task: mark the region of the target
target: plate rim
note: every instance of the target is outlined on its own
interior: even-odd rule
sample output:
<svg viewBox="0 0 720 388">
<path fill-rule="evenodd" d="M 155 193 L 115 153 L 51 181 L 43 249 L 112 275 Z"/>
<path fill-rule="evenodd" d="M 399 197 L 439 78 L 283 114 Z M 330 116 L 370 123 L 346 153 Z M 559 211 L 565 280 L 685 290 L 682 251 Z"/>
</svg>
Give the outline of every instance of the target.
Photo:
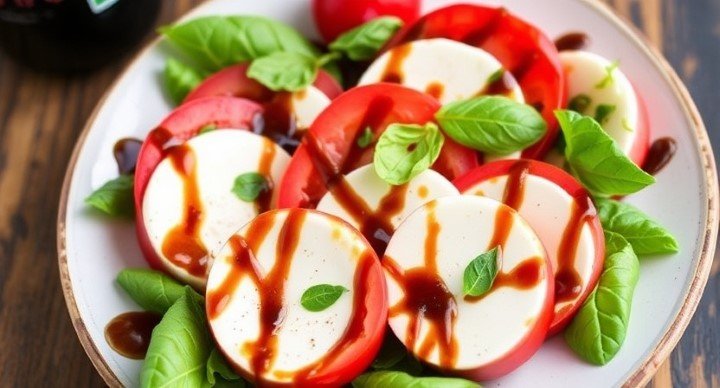
<svg viewBox="0 0 720 388">
<path fill-rule="evenodd" d="M 622 387 L 641 387 L 646 385 L 679 342 L 698 306 L 709 277 L 713 260 L 718 232 L 718 220 L 720 216 L 717 181 L 717 174 L 714 156 L 705 125 L 694 101 L 687 88 L 668 61 L 640 30 L 617 13 L 607 4 L 594 0 L 577 0 L 595 11 L 614 25 L 633 42 L 636 47 L 646 55 L 660 72 L 680 102 L 686 121 L 691 124 L 696 145 L 700 153 L 703 172 L 703 181 L 707 194 L 706 220 L 699 255 L 699 259 L 682 305 L 668 327 L 650 353 L 626 379 Z M 100 353 L 90 335 L 80 314 L 73 290 L 71 277 L 67 266 L 66 231 L 68 197 L 78 158 L 93 125 L 108 96 L 135 66 L 137 62 L 162 41 L 162 37 L 156 37 L 134 55 L 108 88 L 93 109 L 77 139 L 66 169 L 59 202 L 57 221 L 57 248 L 59 272 L 63 294 L 74 330 L 86 354 L 106 384 L 112 387 L 122 387 L 121 382 Z M 175 19 L 175 21 L 183 19 L 209 3 L 204 2 L 195 6 Z"/>
</svg>

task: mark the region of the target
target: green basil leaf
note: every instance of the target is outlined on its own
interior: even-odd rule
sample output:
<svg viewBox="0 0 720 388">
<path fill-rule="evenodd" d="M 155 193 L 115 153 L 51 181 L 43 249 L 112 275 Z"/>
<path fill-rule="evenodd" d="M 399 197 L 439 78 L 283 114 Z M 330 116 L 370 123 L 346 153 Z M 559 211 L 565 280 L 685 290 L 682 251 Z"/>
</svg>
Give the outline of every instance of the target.
<svg viewBox="0 0 720 388">
<path fill-rule="evenodd" d="M 283 90 L 288 91 L 297 91 L 302 90 L 313 83 L 317 75 L 318 67 L 318 63 L 315 58 L 308 55 L 289 52 L 277 52 L 267 56 L 254 60 L 248 69 L 247 73 L 248 77 L 256 80 L 265 86 L 272 90 L 277 91 Z"/>
<path fill-rule="evenodd" d="M 339 52 L 343 54 L 353 61 L 362 61 L 372 59 L 382 48 L 387 42 L 402 26 L 402 20 L 396 17 L 387 16 L 374 19 L 348 31 L 342 34 L 328 46 L 331 51 Z"/>
<path fill-rule="evenodd" d="M 352 385 L 355 388 L 435 388 L 439 387 L 448 388 L 478 388 L 481 386 L 474 382 L 460 378 L 438 377 L 415 377 L 407 373 L 395 371 L 378 371 L 363 374 L 353 380 Z"/>
<path fill-rule="evenodd" d="M 568 109 L 579 113 L 584 114 L 587 109 L 591 104 L 592 100 L 587 94 L 581 94 L 574 97 L 569 101 L 568 105 Z"/>
<path fill-rule="evenodd" d="M 596 204 L 601 222 L 604 230 L 620 235 L 628 241 L 637 255 L 646 255 L 676 253 L 679 249 L 677 241 L 664 227 L 630 204 L 608 199 L 596 199 Z"/>
<path fill-rule="evenodd" d="M 166 275 L 160 272 L 148 269 L 141 269 L 124 269 L 118 275 L 116 281 L 139 306 L 146 310 L 158 313 L 163 314 L 180 298 L 185 294 L 185 286 Z M 200 295 L 196 294 L 200 301 L 203 299 Z"/>
<path fill-rule="evenodd" d="M 216 71 L 230 65 L 263 57 L 278 52 L 289 52 L 301 54 L 311 57 L 316 57 L 318 53 L 317 49 L 298 32 L 285 24 L 259 16 L 209 16 L 194 19 L 186 22 L 160 29 L 170 42 L 204 69 L 210 71 Z"/>
<path fill-rule="evenodd" d="M 570 111 L 556 111 L 555 114 L 559 122 L 566 142 L 565 157 L 573 172 L 582 184 L 596 195 L 603 196 L 626 195 L 634 193 L 654 183 L 655 179 L 637 166 L 620 150 L 614 141 L 593 118 Z"/>
<path fill-rule="evenodd" d="M 601 125 L 604 125 L 609 119 L 611 114 L 617 109 L 616 105 L 605 104 L 601 104 L 596 107 L 594 119 Z"/>
<path fill-rule="evenodd" d="M 436 114 L 436 119 L 447 135 L 459 143 L 486 153 L 503 155 L 524 149 L 540 140 L 546 134 L 546 124 L 541 115 L 532 107 L 502 96 L 485 96 L 453 102 L 442 107 Z"/>
<path fill-rule="evenodd" d="M 387 330 L 382 346 L 371 366 L 373 370 L 391 370 L 404 372 L 415 376 L 420 375 L 423 371 L 423 366 L 413 355 L 409 353 L 401 341 L 393 334 L 391 330 Z"/>
<path fill-rule="evenodd" d="M 306 309 L 313 312 L 323 311 L 335 303 L 340 297 L 344 293 L 349 291 L 345 287 L 337 285 L 323 284 L 315 285 L 307 289 L 301 296 L 301 305 Z"/>
<path fill-rule="evenodd" d="M 366 127 L 361 135 L 357 140 L 357 145 L 361 148 L 366 148 L 373 143 L 374 137 L 373 131 L 370 127 Z"/>
<path fill-rule="evenodd" d="M 111 216 L 132 218 L 135 212 L 134 203 L 134 195 L 133 191 L 134 185 L 134 177 L 131 175 L 122 175 L 107 182 L 85 199 L 85 203 L 102 212 Z"/>
<path fill-rule="evenodd" d="M 423 125 L 401 124 L 390 124 L 379 138 L 375 147 L 374 160 L 375 170 L 379 177 L 393 185 L 400 185 L 406 183 L 430 167 L 438 157 L 445 139 L 436 124 L 430 123 Z"/>
<path fill-rule="evenodd" d="M 173 58 L 169 58 L 166 62 L 164 72 L 164 84 L 167 91 L 174 103 L 178 105 L 182 102 L 189 92 L 193 90 L 197 85 L 201 83 L 204 77 L 202 73 L 187 65 Z"/>
<path fill-rule="evenodd" d="M 616 69 L 617 69 L 619 65 L 619 61 L 613 61 L 611 64 L 605 67 L 606 74 L 604 78 L 598 82 L 595 86 L 596 89 L 602 89 L 613 84 L 614 80 L 614 73 Z"/>
<path fill-rule="evenodd" d="M 239 387 L 243 387 L 246 385 L 244 380 L 233 371 L 227 364 L 224 358 L 217 349 L 214 348 L 211 352 L 206 365 L 206 377 L 209 385 L 213 387 L 218 385 L 222 385 L 223 379 L 226 382 L 232 382 L 232 386 Z"/>
<path fill-rule="evenodd" d="M 337 81 L 338 85 L 342 86 L 343 84 L 343 77 L 342 72 L 338 63 L 336 62 L 329 62 L 321 66 L 323 70 L 327 72 L 329 74 Z"/>
<path fill-rule="evenodd" d="M 160 322 L 153 331 L 147 354 L 141 372 L 141 386 L 147 388 L 179 386 L 190 387 L 200 387 L 207 384 L 207 362 L 213 347 L 207 326 L 204 309 L 201 304 L 196 298 L 192 289 L 187 286 L 185 294 L 170 307 Z"/>
<path fill-rule="evenodd" d="M 497 263 L 500 250 L 496 247 L 489 251 L 481 254 L 471 261 L 465 269 L 463 277 L 463 295 L 478 296 L 482 295 L 491 289 L 493 283 L 498 271 Z"/>
<path fill-rule="evenodd" d="M 565 331 L 565 339 L 569 346 L 583 359 L 593 364 L 603 365 L 609 362 L 617 353 L 625 340 L 631 308 L 634 290 L 639 276 L 639 262 L 630 244 L 620 235 L 610 232 L 605 232 L 606 256 L 603 270 L 596 288 L 589 296 Z"/>
<path fill-rule="evenodd" d="M 266 178 L 261 174 L 254 172 L 240 174 L 235 180 L 232 190 L 231 190 L 237 197 L 246 202 L 252 202 L 257 199 L 261 192 L 269 190 L 269 186 Z"/>
</svg>

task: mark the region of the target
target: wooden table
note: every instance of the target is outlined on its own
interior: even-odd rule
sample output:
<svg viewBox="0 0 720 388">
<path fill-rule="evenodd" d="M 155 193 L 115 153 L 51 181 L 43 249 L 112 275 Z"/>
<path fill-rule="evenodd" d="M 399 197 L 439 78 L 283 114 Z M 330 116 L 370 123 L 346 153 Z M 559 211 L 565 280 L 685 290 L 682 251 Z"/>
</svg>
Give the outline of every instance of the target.
<svg viewBox="0 0 720 388">
<path fill-rule="evenodd" d="M 75 142 L 87 118 L 104 92 L 129 59 L 85 76 L 57 76 L 38 74 L 25 70 L 0 54 L 0 386 L 98 386 L 104 384 L 83 351 L 71 325 L 59 283 L 55 242 L 55 222 L 59 195 L 66 166 Z M 618 12 L 634 22 L 666 55 L 689 87 L 704 117 L 716 150 L 720 150 L 720 111 L 717 107 L 720 85 L 720 2 L 712 0 L 607 0 Z M 720 261 L 716 261 L 701 304 L 681 342 L 652 382 L 654 386 L 720 386 L 720 318 L 717 311 L 717 302 L 720 298 Z M 198 0 L 166 1 L 158 23 L 167 23 L 193 6 Z"/>
</svg>

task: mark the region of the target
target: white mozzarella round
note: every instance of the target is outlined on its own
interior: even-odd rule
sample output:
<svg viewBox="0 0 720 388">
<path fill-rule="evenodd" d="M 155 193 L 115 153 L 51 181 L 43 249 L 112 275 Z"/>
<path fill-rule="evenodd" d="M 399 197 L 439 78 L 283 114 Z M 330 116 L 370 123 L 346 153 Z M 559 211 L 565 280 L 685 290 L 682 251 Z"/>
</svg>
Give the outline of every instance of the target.
<svg viewBox="0 0 720 388">
<path fill-rule="evenodd" d="M 574 199 L 561 187 L 546 178 L 529 173 L 525 176 L 523 201 L 516 210 L 536 232 L 545 248 L 555 273 L 559 270 L 559 249 L 564 234 L 572 216 Z M 572 261 L 576 272 L 581 281 L 581 289 L 576 291 L 577 297 L 571 300 L 567 300 L 555 305 L 555 313 L 563 311 L 567 306 L 575 304 L 577 300 L 585 295 L 588 286 L 594 286 L 592 279 L 598 270 L 596 260 L 597 247 L 589 223 L 585 222 L 582 227 Z M 484 196 L 502 202 L 508 180 L 508 174 L 485 180 L 463 191 L 463 194 Z"/>
<path fill-rule="evenodd" d="M 254 259 L 263 281 L 280 264 L 279 249 L 290 212 L 301 212 L 305 214 L 301 227 L 293 230 L 297 245 L 285 259 L 290 265 L 282 285 L 282 306 L 277 323 L 273 330 L 277 342 L 274 346 L 275 356 L 262 378 L 266 382 L 287 383 L 292 381 L 294 372 L 315 364 L 342 338 L 353 314 L 353 300 L 355 296 L 355 278 L 358 264 L 369 247 L 359 232 L 338 219 L 319 212 L 296 209 L 267 212 L 261 215 L 236 233 L 241 238 L 247 238 L 248 231 L 257 223 L 270 223 L 270 228 L 260 241 L 248 241 Z M 233 365 L 253 375 L 252 359 L 254 354 L 256 342 L 261 334 L 261 290 L 249 275 L 239 276 L 235 273 L 237 264 L 236 253 L 228 242 L 219 253 L 209 273 L 206 293 L 209 323 L 218 347 Z M 341 286 L 347 289 L 335 302 L 324 310 L 315 312 L 308 311 L 301 304 L 301 297 L 308 288 L 320 284 L 327 284 Z M 238 282 L 236 287 L 228 294 L 222 290 L 227 279 Z M 216 306 L 211 305 L 217 299 L 224 301 Z M 280 287 L 276 284 L 269 286 L 276 290 Z M 212 314 L 211 309 L 221 308 Z"/>
<path fill-rule="evenodd" d="M 397 211 L 390 218 L 390 223 L 396 228 L 411 213 L 423 204 L 440 197 L 459 195 L 457 188 L 443 176 L 435 171 L 428 169 L 411 180 L 402 194 L 402 208 Z M 382 180 L 375 172 L 374 165 L 370 164 L 356 169 L 343 178 L 354 192 L 365 201 L 370 208 L 377 211 L 383 199 L 393 190 L 393 186 Z M 337 200 L 331 188 L 319 202 L 316 209 L 320 211 L 340 217 L 358 229 L 360 225 Z"/>
<path fill-rule="evenodd" d="M 324 93 L 314 86 L 308 86 L 307 88 L 301 91 L 293 93 L 291 101 L 293 111 L 295 115 L 297 128 L 304 130 L 310 127 L 310 126 L 318 115 L 330 104 L 330 100 Z"/>
<path fill-rule="evenodd" d="M 634 88 L 623 72 L 617 68 L 617 64 L 599 55 L 584 51 L 562 51 L 560 57 L 566 78 L 568 90 L 568 102 L 581 95 L 589 97 L 589 105 L 581 113 L 591 116 L 597 116 L 597 110 L 599 105 L 613 106 L 614 110 L 605 117 L 601 123 L 604 130 L 613 138 L 624 153 L 629 155 L 637 138 L 637 128 L 640 117 L 640 108 Z"/>
<path fill-rule="evenodd" d="M 269 171 L 270 178 L 275 183 L 279 182 L 291 157 L 283 149 L 268 139 L 247 131 L 231 129 L 218 129 L 195 137 L 187 141 L 186 145 L 192 150 L 196 164 L 196 181 L 202 206 L 203 219 L 198 236 L 208 251 L 208 266 L 219 249 L 233 232 L 256 216 L 258 211 L 254 202 L 243 201 L 232 192 L 235 180 L 239 175 L 258 171 L 263 154 L 269 151 L 274 152 Z M 162 246 L 168 232 L 182 222 L 185 206 L 185 198 L 183 177 L 178 173 L 169 158 L 165 158 L 156 168 L 148 183 L 143 202 L 143 218 L 150 242 L 167 269 L 177 277 L 198 288 L 203 288 L 207 277 L 193 275 L 183 268 L 177 266 L 163 254 Z"/>
<path fill-rule="evenodd" d="M 418 354 L 423 342 L 428 340 L 430 324 L 426 318 L 421 320 L 417 338 L 411 351 L 428 363 L 459 372 L 476 370 L 512 354 L 512 350 L 526 341 L 529 334 L 542 325 L 542 330 L 546 330 L 550 318 L 552 277 L 543 246 L 531 227 L 513 210 L 492 199 L 472 196 L 443 197 L 418 209 L 405 220 L 396 231 L 389 243 L 383 264 L 386 270 L 390 310 L 389 323 L 396 335 L 408 346 L 410 314 L 403 312 L 394 314 L 392 309 L 408 297 L 402 286 L 391 274 L 386 262 L 392 259 L 405 274 L 411 269 L 426 268 L 428 240 L 433 239 L 429 219 L 433 217 L 440 227 L 435 236 L 437 273 L 454 297 L 457 313 L 451 332 L 456 339 L 457 357 L 453 365 L 442 365 L 438 345 L 427 355 Z M 494 287 L 479 300 L 466 300 L 463 296 L 463 275 L 468 264 L 480 254 L 488 251 L 497 226 L 496 217 L 499 211 L 507 212 L 512 220 L 499 263 L 499 277 L 531 262 L 537 265 L 537 282 L 527 289 L 504 286 Z"/>
</svg>

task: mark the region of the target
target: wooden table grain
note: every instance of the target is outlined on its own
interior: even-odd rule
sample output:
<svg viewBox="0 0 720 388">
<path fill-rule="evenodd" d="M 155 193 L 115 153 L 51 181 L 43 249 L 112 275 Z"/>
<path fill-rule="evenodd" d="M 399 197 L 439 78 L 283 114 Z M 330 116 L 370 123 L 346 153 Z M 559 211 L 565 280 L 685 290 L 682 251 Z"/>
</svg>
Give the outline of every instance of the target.
<svg viewBox="0 0 720 388">
<path fill-rule="evenodd" d="M 59 283 L 55 242 L 55 222 L 62 179 L 74 144 L 88 117 L 102 95 L 127 62 L 130 56 L 113 65 L 87 75 L 66 76 L 44 75 L 25 70 L 0 54 L 0 386 L 14 387 L 37 386 L 61 386 L 82 387 L 103 385 L 76 338 L 65 305 Z M 687 84 L 703 115 L 717 152 L 720 148 L 720 109 L 716 109 L 720 83 L 720 0 L 605 0 L 620 14 L 635 24 L 657 46 L 662 50 Z M 650 385 L 657 387 L 720 387 L 720 320 L 716 305 L 720 297 L 720 262 L 716 261 L 699 308 L 683 338 L 669 360 L 664 363 Z M 194 0 L 165 1 L 157 24 L 168 23 L 200 1 Z"/>
</svg>

